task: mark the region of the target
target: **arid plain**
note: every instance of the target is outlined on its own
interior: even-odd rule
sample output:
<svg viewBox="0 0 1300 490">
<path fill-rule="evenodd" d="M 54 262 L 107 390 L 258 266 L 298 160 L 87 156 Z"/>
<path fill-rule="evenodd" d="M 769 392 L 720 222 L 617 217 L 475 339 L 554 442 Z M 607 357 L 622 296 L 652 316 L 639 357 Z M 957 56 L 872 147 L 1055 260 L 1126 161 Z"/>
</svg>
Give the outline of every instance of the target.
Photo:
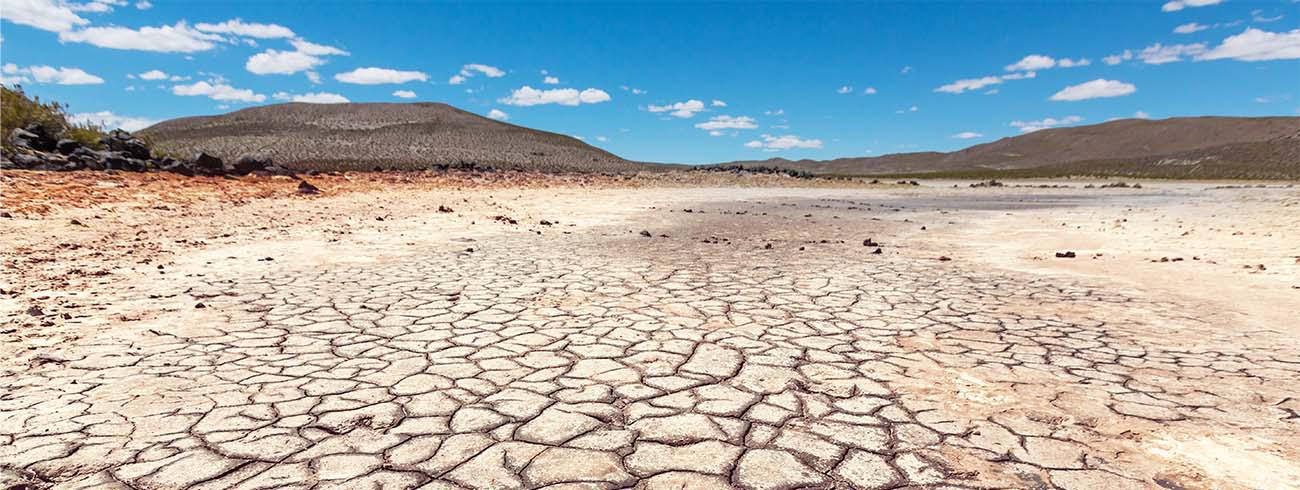
<svg viewBox="0 0 1300 490">
<path fill-rule="evenodd" d="M 864 185 L 763 176 L 619 177 L 394 173 L 309 177 L 324 193 L 299 196 L 290 178 L 187 178 L 174 175 L 22 172 L 3 175 L 0 385 L 0 486 L 22 488 L 1111 488 L 1217 489 L 1298 488 L 1300 472 L 1300 188 L 1144 181 L 1140 188 L 1099 188 L 1103 181 L 1026 181 L 990 188 L 954 181 L 921 181 L 919 185 Z"/>
</svg>

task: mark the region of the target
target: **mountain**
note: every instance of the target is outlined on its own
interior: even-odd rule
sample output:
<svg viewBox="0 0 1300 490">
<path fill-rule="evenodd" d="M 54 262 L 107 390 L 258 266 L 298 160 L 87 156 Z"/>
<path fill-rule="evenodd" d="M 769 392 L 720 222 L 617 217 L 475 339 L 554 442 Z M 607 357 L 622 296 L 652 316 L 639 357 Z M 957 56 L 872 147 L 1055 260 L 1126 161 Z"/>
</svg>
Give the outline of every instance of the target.
<svg viewBox="0 0 1300 490">
<path fill-rule="evenodd" d="M 253 107 L 221 115 L 178 118 L 153 125 L 138 132 L 160 153 L 187 157 L 201 151 L 229 160 L 244 155 L 265 156 L 286 167 L 301 169 L 340 170 L 369 170 L 376 167 L 414 169 L 450 164 L 469 163 L 500 168 L 549 171 L 616 172 L 638 170 L 641 166 L 571 137 L 527 128 L 494 120 L 438 103 L 357 103 L 327 104 L 287 103 Z"/>
<path fill-rule="evenodd" d="M 817 174 L 868 175 L 937 173 L 955 175 L 1056 176 L 1088 171 L 1101 175 L 1121 175 L 1165 177 L 1240 178 L 1300 178 L 1300 117 L 1190 117 L 1158 120 L 1126 119 L 1091 125 L 1041 130 L 947 153 L 931 152 L 893 154 L 876 157 L 841 158 L 821 161 L 776 159 L 734 162 L 728 164 L 771 166 L 809 171 Z"/>
</svg>

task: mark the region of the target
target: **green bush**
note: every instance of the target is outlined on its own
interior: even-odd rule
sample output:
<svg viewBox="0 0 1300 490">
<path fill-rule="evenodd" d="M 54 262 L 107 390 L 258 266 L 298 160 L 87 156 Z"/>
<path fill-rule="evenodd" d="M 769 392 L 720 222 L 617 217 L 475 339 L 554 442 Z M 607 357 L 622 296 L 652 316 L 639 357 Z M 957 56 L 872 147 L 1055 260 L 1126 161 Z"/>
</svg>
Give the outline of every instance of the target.
<svg viewBox="0 0 1300 490">
<path fill-rule="evenodd" d="M 30 98 L 25 94 L 20 86 L 8 87 L 0 86 L 0 135 L 5 146 L 9 145 L 8 136 L 15 128 L 20 128 L 32 123 L 39 123 L 50 129 L 56 136 L 75 140 L 85 146 L 100 147 L 99 138 L 105 133 L 98 125 L 87 123 L 83 124 L 70 122 L 67 117 L 66 106 L 57 102 L 42 103 L 39 97 Z"/>
</svg>

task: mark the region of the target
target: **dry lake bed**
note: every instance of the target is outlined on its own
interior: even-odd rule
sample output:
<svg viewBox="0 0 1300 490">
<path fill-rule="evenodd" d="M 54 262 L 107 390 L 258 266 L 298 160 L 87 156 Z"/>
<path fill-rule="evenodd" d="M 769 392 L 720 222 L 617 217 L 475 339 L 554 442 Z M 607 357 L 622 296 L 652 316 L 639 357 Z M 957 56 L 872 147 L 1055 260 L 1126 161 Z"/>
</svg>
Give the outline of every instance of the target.
<svg viewBox="0 0 1300 490">
<path fill-rule="evenodd" d="M 5 268 L 0 283 L 0 486 L 7 488 L 194 489 L 313 488 L 854 488 L 1271 489 L 1300 487 L 1300 189 L 1283 185 L 1224 188 L 1212 183 L 1144 183 L 1141 188 L 1085 188 L 1087 181 L 1009 183 L 1008 187 L 972 188 L 969 182 L 923 181 L 918 185 L 800 188 L 754 183 L 541 179 L 531 184 L 436 178 L 368 182 L 322 178 L 323 196 L 295 196 L 291 180 L 136 181 L 122 176 L 34 175 L 8 178 L 0 231 Z M 50 190 L 70 190 L 69 178 L 98 191 L 58 200 Z"/>
</svg>

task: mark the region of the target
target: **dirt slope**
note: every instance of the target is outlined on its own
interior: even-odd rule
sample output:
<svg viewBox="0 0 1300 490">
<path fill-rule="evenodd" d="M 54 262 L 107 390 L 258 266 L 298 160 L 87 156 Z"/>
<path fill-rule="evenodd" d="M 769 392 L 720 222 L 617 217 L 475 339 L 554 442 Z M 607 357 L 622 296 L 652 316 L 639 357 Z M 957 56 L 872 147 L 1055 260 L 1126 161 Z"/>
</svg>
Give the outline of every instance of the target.
<svg viewBox="0 0 1300 490">
<path fill-rule="evenodd" d="M 625 171 L 638 169 L 638 165 L 571 137 L 499 122 L 440 103 L 363 103 L 329 104 L 288 103 L 254 107 L 222 115 L 180 118 L 159 123 L 140 132 L 161 152 L 187 156 L 201 150 L 229 160 L 248 153 L 269 156 L 281 165 L 301 169 L 427 168 L 439 164 L 473 163 L 504 168 L 550 171 Z"/>
</svg>

